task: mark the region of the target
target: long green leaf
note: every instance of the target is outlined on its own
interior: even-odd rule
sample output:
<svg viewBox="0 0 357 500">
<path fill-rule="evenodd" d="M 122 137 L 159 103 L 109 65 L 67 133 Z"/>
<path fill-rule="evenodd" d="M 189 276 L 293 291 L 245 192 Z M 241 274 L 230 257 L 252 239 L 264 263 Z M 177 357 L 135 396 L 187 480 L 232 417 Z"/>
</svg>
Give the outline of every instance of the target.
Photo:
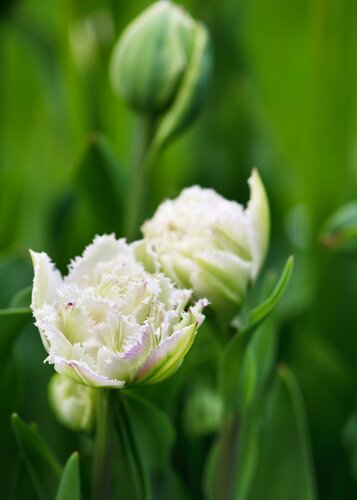
<svg viewBox="0 0 357 500">
<path fill-rule="evenodd" d="M 256 480 L 252 482 L 248 500 L 255 500 L 260 497 L 269 500 L 316 500 L 316 495 L 314 474 L 311 456 L 309 439 L 303 400 L 296 380 L 290 369 L 285 366 L 279 368 L 274 383 L 265 400 L 261 414 L 261 432 L 259 462 L 256 472 Z"/>
<path fill-rule="evenodd" d="M 204 486 L 207 498 L 211 500 L 255 500 L 259 499 L 270 500 L 316 500 L 315 481 L 303 400 L 296 379 L 288 367 L 280 367 L 264 397 L 240 418 L 231 419 L 224 426 L 211 451 L 206 465 Z"/>
<path fill-rule="evenodd" d="M 288 284 L 292 272 L 293 260 L 291 256 L 285 265 L 281 276 L 271 295 L 260 305 L 253 309 L 249 316 L 247 324 L 244 329 L 236 334 L 227 346 L 220 361 L 219 370 L 219 382 L 227 414 L 232 414 L 239 409 L 244 412 L 262 388 L 271 368 L 274 358 L 276 338 L 274 322 L 266 322 L 267 319 L 279 302 Z"/>
<path fill-rule="evenodd" d="M 25 462 L 31 477 L 35 490 L 40 500 L 47 500 L 55 497 L 55 493 L 60 479 L 62 470 L 61 466 L 45 442 L 34 429 L 29 426 L 20 419 L 17 414 L 13 414 L 11 419 L 13 429 L 20 451 L 21 455 Z"/>
<path fill-rule="evenodd" d="M 168 480 L 171 484 L 173 479 L 163 473 L 169 472 L 168 467 L 169 454 L 173 443 L 174 433 L 170 422 L 164 413 L 149 402 L 130 391 L 122 397 L 117 418 L 117 425 L 119 440 L 117 459 L 117 470 L 118 477 L 125 477 L 125 481 L 119 481 L 118 491 L 114 492 L 119 500 L 130 498 L 137 500 L 147 500 L 153 498 L 152 481 L 154 475 L 160 476 L 163 484 Z"/>
<path fill-rule="evenodd" d="M 74 452 L 68 459 L 64 468 L 58 490 L 56 496 L 56 500 L 80 500 L 81 497 L 80 492 L 80 478 L 79 461 L 79 457 L 78 452 Z"/>
<path fill-rule="evenodd" d="M 174 439 L 174 431 L 171 423 L 166 415 L 150 402 L 131 393 L 127 395 L 125 403 L 125 408 L 133 428 L 140 453 L 148 468 L 153 470 L 166 468 L 170 452 Z"/>
<path fill-rule="evenodd" d="M 271 313 L 279 302 L 290 280 L 292 274 L 294 259 L 291 255 L 287 260 L 279 280 L 270 296 L 261 304 L 253 309 L 251 311 L 249 315 L 248 328 L 256 327 L 260 323 Z"/>
</svg>

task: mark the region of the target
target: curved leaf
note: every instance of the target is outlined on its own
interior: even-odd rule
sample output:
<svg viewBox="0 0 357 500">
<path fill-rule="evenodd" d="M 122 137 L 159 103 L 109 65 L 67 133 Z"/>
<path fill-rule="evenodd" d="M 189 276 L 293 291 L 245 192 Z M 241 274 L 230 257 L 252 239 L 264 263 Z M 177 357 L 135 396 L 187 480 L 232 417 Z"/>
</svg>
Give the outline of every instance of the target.
<svg viewBox="0 0 357 500">
<path fill-rule="evenodd" d="M 79 457 L 78 452 L 74 452 L 69 458 L 66 463 L 64 468 L 58 490 L 56 496 L 56 500 L 81 500 L 80 489 L 80 478 L 79 461 Z"/>
<path fill-rule="evenodd" d="M 20 419 L 17 414 L 13 414 L 11 419 L 13 429 L 20 451 L 21 455 L 25 462 L 31 477 L 35 489 L 38 496 L 41 500 L 46 500 L 50 498 L 54 498 L 58 483 L 62 470 L 61 466 L 50 450 L 45 442 L 34 429 L 29 426 Z"/>
<path fill-rule="evenodd" d="M 247 328 L 251 328 L 256 327 L 272 312 L 279 302 L 290 280 L 292 274 L 294 259 L 291 255 L 287 260 L 283 270 L 280 278 L 277 284 L 271 294 L 263 303 L 251 310 L 249 315 L 249 319 Z"/>
<path fill-rule="evenodd" d="M 261 432 L 259 461 L 256 472 L 256 479 L 253 483 L 247 500 L 254 500 L 260 497 L 269 500 L 316 500 L 315 482 L 304 405 L 298 384 L 291 370 L 287 366 L 279 367 L 274 383 L 265 400 L 261 414 Z"/>
<path fill-rule="evenodd" d="M 287 286 L 292 273 L 293 259 L 289 257 L 279 280 L 272 293 L 263 303 L 252 310 L 245 328 L 237 333 L 228 344 L 221 358 L 219 366 L 219 381 L 226 412 L 232 415 L 236 410 L 244 411 L 262 389 L 267 378 L 272 368 L 275 356 L 276 338 L 276 332 L 274 321 L 266 321 L 280 300 Z"/>
</svg>

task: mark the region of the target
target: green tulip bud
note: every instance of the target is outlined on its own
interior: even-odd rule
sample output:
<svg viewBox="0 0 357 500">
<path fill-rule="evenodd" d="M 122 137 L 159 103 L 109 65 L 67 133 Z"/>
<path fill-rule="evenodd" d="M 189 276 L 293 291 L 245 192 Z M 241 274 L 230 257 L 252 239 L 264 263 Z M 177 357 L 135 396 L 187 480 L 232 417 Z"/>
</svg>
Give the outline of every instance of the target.
<svg viewBox="0 0 357 500">
<path fill-rule="evenodd" d="M 96 393 L 95 389 L 76 383 L 71 379 L 55 373 L 52 377 L 49 384 L 49 397 L 52 408 L 58 419 L 65 426 L 75 431 L 89 431 L 93 428 L 95 409 L 95 401 Z"/>
<path fill-rule="evenodd" d="M 208 48 L 208 37 L 205 29 L 201 24 L 196 22 L 179 7 L 165 0 L 161 0 L 150 6 L 129 25 L 118 41 L 114 49 L 111 64 L 111 79 L 113 87 L 117 93 L 123 97 L 130 106 L 140 113 L 153 114 L 158 114 L 168 109 L 179 95 L 181 85 L 189 85 L 196 100 L 201 101 L 204 88 L 203 81 L 208 79 L 210 54 Z M 197 38 L 204 41 L 203 46 L 199 48 L 200 52 L 197 57 Z M 198 102 L 192 102 L 189 109 L 195 110 Z M 195 77 L 185 78 L 188 71 Z M 192 71 L 191 64 L 196 65 L 196 70 Z"/>
<path fill-rule="evenodd" d="M 183 417 L 184 426 L 187 434 L 193 437 L 206 435 L 217 431 L 221 424 L 223 413 L 223 404 L 219 393 L 207 384 L 201 383 L 196 386 L 188 397 L 185 407 Z"/>
<path fill-rule="evenodd" d="M 351 201 L 341 207 L 328 218 L 323 227 L 320 233 L 320 241 L 327 249 L 347 253 L 356 254 L 357 250 L 357 201 Z"/>
</svg>

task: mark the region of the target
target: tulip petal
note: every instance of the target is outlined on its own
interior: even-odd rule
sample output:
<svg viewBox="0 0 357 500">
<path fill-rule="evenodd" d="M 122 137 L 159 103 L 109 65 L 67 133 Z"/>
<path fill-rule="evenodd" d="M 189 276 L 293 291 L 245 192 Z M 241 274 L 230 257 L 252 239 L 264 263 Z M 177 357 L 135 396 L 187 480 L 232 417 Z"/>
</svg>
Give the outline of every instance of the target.
<svg viewBox="0 0 357 500">
<path fill-rule="evenodd" d="M 268 200 L 264 186 L 258 173 L 257 169 L 253 169 L 251 176 L 248 181 L 250 188 L 250 198 L 245 212 L 248 237 L 250 242 L 251 251 L 253 256 L 253 261 L 252 278 L 255 279 L 261 267 L 268 249 L 270 229 L 270 216 Z"/>
<path fill-rule="evenodd" d="M 84 361 L 66 359 L 61 357 L 54 357 L 52 362 L 54 363 L 55 370 L 62 375 L 68 376 L 73 380 L 84 385 L 101 388 L 107 387 L 108 388 L 120 388 L 124 387 L 126 381 L 120 380 L 112 379 L 93 370 Z"/>
<path fill-rule="evenodd" d="M 113 379 L 124 379 L 127 383 L 131 381 L 133 373 L 137 370 L 138 366 L 144 361 L 148 354 L 152 345 L 151 336 L 149 327 L 144 327 L 143 331 L 129 339 L 130 341 L 124 348 L 123 352 L 119 352 L 104 346 L 98 351 L 97 360 L 101 373 Z"/>
<path fill-rule="evenodd" d="M 35 325 L 39 330 L 42 342 L 47 352 L 51 352 L 51 349 L 55 349 L 62 353 L 67 352 L 71 348 L 71 344 L 61 331 L 57 328 L 58 318 L 58 314 L 56 310 L 52 305 L 45 304 L 40 308 L 35 310 L 34 313 L 36 320 Z"/>
<path fill-rule="evenodd" d="M 151 245 L 144 239 L 133 242 L 130 245 L 133 249 L 136 259 L 142 263 L 147 271 L 151 273 L 156 273 L 159 269 L 159 264 L 158 259 L 156 254 L 153 250 Z"/>
<path fill-rule="evenodd" d="M 99 278 L 101 276 L 100 269 L 98 274 L 95 273 L 99 262 L 101 266 L 121 256 L 131 257 L 133 253 L 129 246 L 126 244 L 124 239 L 117 240 L 114 234 L 106 235 L 96 236 L 91 244 L 86 247 L 82 256 L 74 258 L 69 267 L 69 273 L 65 280 L 68 282 L 83 285 L 92 285 L 98 284 Z"/>
<path fill-rule="evenodd" d="M 175 372 L 182 362 L 184 357 L 190 348 L 195 338 L 198 325 L 194 323 L 174 333 L 169 337 L 164 340 L 154 349 L 151 352 L 144 364 L 139 369 L 134 378 L 134 383 L 145 383 L 149 384 L 156 383 L 167 378 Z"/>
<path fill-rule="evenodd" d="M 198 266 L 195 273 L 192 274 L 191 280 L 197 296 L 206 296 L 211 301 L 213 306 L 216 310 L 223 311 L 231 307 L 232 303 L 239 305 L 242 301 L 245 295 L 250 279 L 252 268 L 252 263 L 248 262 L 233 254 L 217 250 L 202 252 L 195 257 Z"/>
<path fill-rule="evenodd" d="M 34 274 L 31 309 L 34 311 L 45 304 L 52 304 L 58 297 L 58 289 L 62 283 L 62 278 L 60 272 L 55 267 L 49 257 L 45 252 L 39 253 L 30 250 L 30 253 L 34 268 Z"/>
</svg>

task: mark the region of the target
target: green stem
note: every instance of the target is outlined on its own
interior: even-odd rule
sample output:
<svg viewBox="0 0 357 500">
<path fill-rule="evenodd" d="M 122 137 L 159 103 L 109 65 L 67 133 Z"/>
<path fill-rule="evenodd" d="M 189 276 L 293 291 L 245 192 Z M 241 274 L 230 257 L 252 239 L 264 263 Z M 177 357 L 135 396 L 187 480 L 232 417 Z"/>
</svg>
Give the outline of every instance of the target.
<svg viewBox="0 0 357 500">
<path fill-rule="evenodd" d="M 130 458 L 135 471 L 136 482 L 139 490 L 139 497 L 143 500 L 152 500 L 151 492 L 149 483 L 149 479 L 146 472 L 141 455 L 140 455 L 132 425 L 128 417 L 124 399 L 121 399 L 118 418 L 119 426 L 118 431 L 121 435 L 128 459 Z"/>
<path fill-rule="evenodd" d="M 137 236 L 139 227 L 146 202 L 146 189 L 148 181 L 148 174 L 153 161 L 153 155 L 151 151 L 151 142 L 153 137 L 155 125 L 155 119 L 150 116 L 145 116 L 138 119 L 137 131 L 134 146 L 131 169 L 132 182 L 131 183 L 131 192 L 129 198 L 126 218 L 126 233 L 129 240 L 133 240 Z"/>
<path fill-rule="evenodd" d="M 109 389 L 100 389 L 98 393 L 96 423 L 96 431 L 93 456 L 92 485 L 92 500 L 107 500 L 111 499 L 112 466 L 113 450 L 113 442 L 114 411 L 115 399 L 117 396 L 117 391 Z"/>
</svg>

